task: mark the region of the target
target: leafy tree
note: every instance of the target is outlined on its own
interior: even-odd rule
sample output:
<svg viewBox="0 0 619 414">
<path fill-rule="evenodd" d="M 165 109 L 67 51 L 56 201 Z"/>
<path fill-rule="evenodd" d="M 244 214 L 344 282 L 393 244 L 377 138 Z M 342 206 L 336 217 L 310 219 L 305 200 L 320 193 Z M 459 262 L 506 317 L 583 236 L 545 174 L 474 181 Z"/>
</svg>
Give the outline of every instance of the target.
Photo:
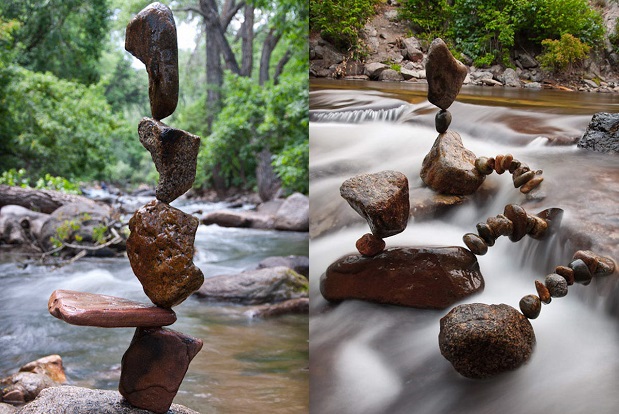
<svg viewBox="0 0 619 414">
<path fill-rule="evenodd" d="M 548 70 L 557 71 L 567 69 L 571 70 L 587 56 L 591 48 L 582 42 L 577 38 L 568 33 L 562 35 L 560 40 L 547 39 L 541 42 L 545 49 L 543 53 L 538 57 L 543 68 Z"/>
</svg>

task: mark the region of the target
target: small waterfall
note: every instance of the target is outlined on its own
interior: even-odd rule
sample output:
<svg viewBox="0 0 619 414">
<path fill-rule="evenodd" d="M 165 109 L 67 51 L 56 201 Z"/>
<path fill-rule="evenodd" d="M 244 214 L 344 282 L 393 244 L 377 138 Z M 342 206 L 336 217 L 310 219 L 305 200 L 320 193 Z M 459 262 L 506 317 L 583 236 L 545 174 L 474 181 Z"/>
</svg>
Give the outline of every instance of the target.
<svg viewBox="0 0 619 414">
<path fill-rule="evenodd" d="M 356 123 L 381 121 L 390 122 L 400 122 L 410 114 L 410 108 L 408 104 L 403 104 L 394 108 L 361 109 L 341 111 L 310 111 L 310 122 L 318 122 L 347 123 L 352 124 Z"/>
</svg>

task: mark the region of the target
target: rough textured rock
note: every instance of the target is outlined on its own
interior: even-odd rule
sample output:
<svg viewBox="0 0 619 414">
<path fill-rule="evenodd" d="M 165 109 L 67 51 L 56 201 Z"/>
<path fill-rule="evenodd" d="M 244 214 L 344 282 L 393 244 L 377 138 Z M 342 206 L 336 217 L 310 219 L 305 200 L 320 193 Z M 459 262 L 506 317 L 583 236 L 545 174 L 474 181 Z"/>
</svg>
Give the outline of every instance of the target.
<svg viewBox="0 0 619 414">
<path fill-rule="evenodd" d="M 283 266 L 289 268 L 293 270 L 297 273 L 309 278 L 309 257 L 305 256 L 299 256 L 292 255 L 288 256 L 277 256 L 267 257 L 257 264 L 257 269 L 271 268 L 276 267 Z"/>
<path fill-rule="evenodd" d="M 19 372 L 29 372 L 37 374 L 42 374 L 46 375 L 54 381 L 58 383 L 62 383 L 66 382 L 66 377 L 63 366 L 62 359 L 59 355 L 50 355 L 30 362 L 22 366 L 19 370 Z"/>
<path fill-rule="evenodd" d="M 0 244 L 29 244 L 38 239 L 42 227 L 50 215 L 33 211 L 18 205 L 6 205 L 0 208 Z"/>
<path fill-rule="evenodd" d="M 306 196 L 300 193 L 295 193 L 288 197 L 278 210 L 275 216 L 275 220 L 274 225 L 276 230 L 293 231 L 298 231 L 305 232 L 309 231 L 309 197 Z"/>
<path fill-rule="evenodd" d="M 72 386 L 64 386 L 58 387 L 48 388 L 42 391 L 37 399 L 21 408 L 17 413 L 21 414 L 125 414 L 151 414 L 151 412 L 131 406 L 117 391 L 90 389 Z M 199 414 L 199 413 L 181 405 L 176 404 L 172 404 L 167 414 Z"/>
<path fill-rule="evenodd" d="M 207 278 L 200 289 L 196 293 L 199 297 L 214 301 L 241 303 L 250 305 L 255 304 L 274 303 L 308 296 L 308 279 L 285 267 L 271 268 L 247 271 L 234 275 L 223 275 Z"/>
<path fill-rule="evenodd" d="M 505 304 L 493 305 L 476 303 L 457 306 L 440 320 L 439 346 L 442 354 L 454 367 L 461 375 L 471 378 L 484 378 L 518 368 L 528 360 L 535 344 L 535 337 L 533 329 L 528 319 L 515 309 Z"/>
<path fill-rule="evenodd" d="M 56 290 L 51 295 L 48 304 L 50 314 L 70 324 L 84 326 L 109 327 L 159 327 L 173 324 L 176 320 L 176 314 L 171 310 L 158 307 L 122 298 L 104 295 L 66 290 Z"/>
<path fill-rule="evenodd" d="M 587 128 L 583 136 L 576 145 L 581 148 L 593 151 L 608 153 L 619 153 L 619 114 L 613 113 L 607 113 L 601 112 L 593 115 L 592 119 Z"/>
<path fill-rule="evenodd" d="M 501 77 L 504 85 L 506 86 L 513 87 L 520 87 L 520 81 L 517 74 L 515 70 L 511 68 L 507 68 L 504 72 Z"/>
<path fill-rule="evenodd" d="M 157 305 L 165 308 L 169 308 L 180 303 L 201 286 L 204 279 L 202 271 L 193 264 L 194 240 L 196 231 L 199 223 L 198 219 L 164 203 L 154 200 L 138 210 L 128 223 L 131 233 L 127 241 L 127 252 L 132 269 L 142 285 L 147 296 Z"/>
<path fill-rule="evenodd" d="M 414 247 L 397 247 L 387 249 L 378 255 L 370 258 L 355 254 L 342 257 L 330 265 L 320 281 L 320 291 L 327 300 L 336 302 L 348 299 L 359 299 L 373 302 L 420 308 L 443 309 L 468 296 L 483 289 L 484 283 L 476 257 L 469 251 L 461 247 L 418 248 Z"/>
<path fill-rule="evenodd" d="M 438 38 L 431 43 L 428 54 L 428 60 L 426 64 L 426 74 L 428 85 L 428 100 L 433 104 L 444 110 L 449 108 L 457 96 L 468 72 L 466 66 L 459 61 L 455 59 L 442 39 Z"/>
<path fill-rule="evenodd" d="M 156 196 L 159 200 L 170 203 L 191 188 L 195 179 L 197 160 L 200 144 L 200 138 L 187 132 L 169 127 L 162 123 L 150 118 L 143 118 L 139 124 L 138 131 L 140 142 L 150 153 L 159 175 L 159 180 L 156 190 Z"/>
<path fill-rule="evenodd" d="M 153 118 L 160 120 L 170 115 L 175 111 L 178 100 L 179 85 L 177 36 L 175 24 L 171 10 L 161 3 L 156 2 L 151 4 L 138 13 L 129 23 L 126 28 L 125 49 L 145 64 L 149 77 L 149 95 L 151 110 Z"/>
<path fill-rule="evenodd" d="M 388 69 L 383 70 L 380 74 L 378 78 L 381 81 L 401 81 L 403 80 L 403 76 L 398 72 L 393 69 L 388 68 Z"/>
<path fill-rule="evenodd" d="M 9 404 L 1 403 L 0 401 L 0 414 L 12 414 L 16 412 L 16 408 L 13 406 Z"/>
<path fill-rule="evenodd" d="M 420 175 L 425 184 L 441 194 L 460 195 L 466 195 L 474 193 L 481 185 L 486 177 L 475 168 L 475 154 L 464 147 L 460 136 L 456 132 L 449 130 L 447 132 L 438 136 L 429 152 L 423 160 Z"/>
<path fill-rule="evenodd" d="M 408 181 L 405 175 L 396 171 L 383 171 L 378 173 L 358 175 L 347 180 L 340 186 L 340 194 L 356 212 L 366 219 L 373 234 L 381 239 L 400 233 L 406 228 L 409 217 L 410 207 Z"/>
<path fill-rule="evenodd" d="M 266 318 L 279 316 L 289 314 L 309 314 L 309 298 L 297 298 L 274 304 L 258 306 L 244 313 L 250 317 L 259 317 Z"/>
<path fill-rule="evenodd" d="M 34 400 L 44 388 L 59 386 L 59 385 L 46 375 L 29 372 L 19 372 L 3 379 L 0 383 L 2 387 L 1 400 L 4 402 L 14 404 L 22 404 Z"/>
<path fill-rule="evenodd" d="M 355 245 L 357 249 L 362 255 L 371 257 L 376 255 L 385 249 L 386 244 L 384 240 L 375 236 L 371 232 L 363 235 L 360 239 L 358 239 Z"/>
<path fill-rule="evenodd" d="M 382 63 L 374 62 L 373 63 L 369 63 L 365 65 L 365 75 L 369 76 L 370 79 L 374 80 L 378 80 L 381 73 L 385 70 L 389 68 L 388 66 Z"/>
<path fill-rule="evenodd" d="M 121 367 L 121 375 L 119 383 L 119 391 L 133 406 L 149 410 L 159 414 L 163 414 L 168 411 L 188 368 L 191 361 L 203 346 L 202 340 L 166 328 L 137 328 L 134 336 L 129 347 L 122 358 Z"/>
<path fill-rule="evenodd" d="M 221 210 L 204 214 L 200 219 L 201 224 L 210 225 L 214 224 L 224 227 L 249 228 L 262 229 L 274 229 L 274 225 L 275 219 L 273 215 L 261 213 L 256 211 L 240 210 Z"/>
</svg>

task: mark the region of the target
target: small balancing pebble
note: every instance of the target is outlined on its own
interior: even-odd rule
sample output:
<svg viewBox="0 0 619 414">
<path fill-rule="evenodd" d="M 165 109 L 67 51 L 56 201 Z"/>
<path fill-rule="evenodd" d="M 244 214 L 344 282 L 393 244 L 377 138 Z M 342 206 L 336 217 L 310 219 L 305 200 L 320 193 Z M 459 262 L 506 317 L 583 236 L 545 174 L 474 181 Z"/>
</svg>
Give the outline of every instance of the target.
<svg viewBox="0 0 619 414">
<path fill-rule="evenodd" d="M 176 315 L 174 311 L 118 297 L 82 292 L 67 290 L 57 290 L 52 293 L 48 303 L 48 309 L 51 315 L 72 325 L 103 327 L 154 327 L 171 325 L 177 320 Z"/>
<path fill-rule="evenodd" d="M 532 171 L 528 166 L 513 158 L 512 154 L 498 155 L 494 158 L 482 157 L 478 157 L 475 161 L 475 167 L 482 175 L 490 175 L 493 171 L 502 175 L 505 171 L 509 171 L 512 175 L 514 187 L 519 188 L 523 194 L 527 194 L 540 185 L 544 179 L 541 175 L 543 172 L 542 170 Z"/>
<path fill-rule="evenodd" d="M 604 276 L 613 273 L 615 269 L 615 262 L 610 258 L 598 255 L 591 251 L 578 251 L 574 254 L 574 258 L 568 266 L 556 266 L 555 272 L 546 276 L 544 282 L 537 280 L 535 282 L 536 291 L 538 295 L 526 295 L 520 300 L 519 305 L 521 312 L 529 319 L 534 319 L 538 317 L 540 313 L 542 303 L 547 304 L 551 303 L 551 297 L 557 298 L 566 296 L 568 292 L 568 285 L 572 285 L 574 282 L 584 285 L 588 285 L 591 281 L 593 275 L 598 276 Z M 598 269 L 603 267 L 603 270 L 591 272 L 590 268 Z M 588 262 L 586 265 L 581 257 L 586 257 Z"/>
<path fill-rule="evenodd" d="M 366 233 L 362 237 L 356 241 L 356 247 L 360 254 L 364 256 L 372 257 L 382 252 L 385 248 L 386 244 L 384 240 L 370 233 Z"/>
</svg>

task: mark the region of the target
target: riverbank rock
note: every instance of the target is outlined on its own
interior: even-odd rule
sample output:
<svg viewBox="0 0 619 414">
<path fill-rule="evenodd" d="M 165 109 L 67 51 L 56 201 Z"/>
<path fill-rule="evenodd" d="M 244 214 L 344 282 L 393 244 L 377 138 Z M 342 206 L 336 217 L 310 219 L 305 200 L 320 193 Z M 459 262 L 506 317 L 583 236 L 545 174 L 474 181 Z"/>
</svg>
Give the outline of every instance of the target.
<svg viewBox="0 0 619 414">
<path fill-rule="evenodd" d="M 309 276 L 309 257 L 303 256 L 289 255 L 291 256 L 276 256 L 268 257 L 259 262 L 257 266 L 257 269 L 271 268 L 283 266 L 289 268 L 293 270 L 297 273 L 306 277 L 307 279 Z"/>
<path fill-rule="evenodd" d="M 72 386 L 60 386 L 62 387 L 47 388 L 40 393 L 37 399 L 18 410 L 17 413 L 22 414 L 83 414 L 87 413 L 108 414 L 150 414 L 149 411 L 133 407 L 117 391 L 90 389 Z M 172 404 L 167 414 L 199 414 L 199 413 L 181 405 L 176 404 Z"/>
<path fill-rule="evenodd" d="M 446 44 L 442 39 L 438 38 L 431 43 L 428 54 L 428 59 L 426 65 L 426 76 L 428 84 L 428 100 L 433 104 L 444 110 L 449 108 L 457 96 L 460 90 L 468 71 L 465 65 L 453 57 Z"/>
<path fill-rule="evenodd" d="M 179 88 L 178 61 L 177 32 L 172 12 L 166 5 L 156 2 L 147 6 L 130 21 L 126 28 L 125 49 L 145 64 L 149 77 L 149 96 L 152 115 L 156 120 L 160 120 L 172 114 L 177 107 Z"/>
<path fill-rule="evenodd" d="M 290 314 L 309 314 L 309 298 L 298 298 L 284 301 L 279 303 L 259 306 L 255 307 L 255 308 L 245 312 L 246 315 L 253 318 L 259 317 L 260 318 L 267 318 Z"/>
<path fill-rule="evenodd" d="M 19 372 L 31 372 L 37 374 L 45 374 L 54 381 L 58 383 L 66 383 L 66 377 L 61 356 L 54 354 L 30 362 L 22 366 L 19 370 Z"/>
<path fill-rule="evenodd" d="M 140 142 L 150 152 L 152 159 L 159 174 L 159 179 L 156 189 L 156 197 L 163 202 L 170 203 L 190 189 L 195 179 L 198 153 L 200 146 L 200 137 L 178 129 L 172 128 L 154 119 L 144 117 L 139 124 L 138 131 Z"/>
<path fill-rule="evenodd" d="M 27 208 L 17 205 L 6 205 L 0 208 L 0 244 L 21 245 L 28 245 L 36 242 L 39 237 L 43 224 L 49 219 L 49 214 L 32 211 Z"/>
<path fill-rule="evenodd" d="M 614 114 L 601 112 L 593 115 L 592 119 L 589 124 L 583 136 L 579 141 L 577 146 L 584 149 L 594 151 L 606 153 L 619 153 L 619 114 L 613 113 Z"/>
<path fill-rule="evenodd" d="M 0 383 L 2 390 L 2 402 L 9 403 L 15 405 L 26 403 L 35 399 L 43 389 L 60 385 L 47 376 L 48 375 L 29 372 L 19 372 L 3 379 Z"/>
<path fill-rule="evenodd" d="M 300 193 L 294 193 L 286 199 L 276 212 L 274 226 L 276 230 L 305 232 L 309 231 L 309 197 L 306 196 Z"/>
<path fill-rule="evenodd" d="M 533 329 L 528 319 L 514 308 L 505 304 L 493 305 L 476 303 L 457 306 L 440 320 L 439 346 L 442 354 L 454 367 L 461 375 L 471 378 L 484 378 L 518 368 L 530 358 L 535 342 L 535 337 Z"/>
<path fill-rule="evenodd" d="M 473 194 L 485 180 L 485 176 L 479 172 L 475 166 L 475 154 L 464 147 L 460 135 L 453 131 L 449 130 L 438 136 L 429 152 L 423 160 L 420 175 L 424 183 L 434 190 L 442 194 L 457 195 L 466 195 Z"/>
<path fill-rule="evenodd" d="M 410 208 L 408 180 L 404 174 L 396 171 L 382 171 L 377 173 L 358 175 L 347 180 L 340 186 L 340 194 L 358 214 L 365 218 L 372 232 L 376 237 L 383 238 L 403 232 L 408 223 Z"/>
<path fill-rule="evenodd" d="M 16 408 L 13 406 L 12 405 L 0 402 L 0 414 L 13 414 L 16 412 Z"/>
<path fill-rule="evenodd" d="M 119 392 L 135 407 L 146 409 L 158 414 L 163 414 L 167 413 L 192 360 L 202 348 L 203 344 L 202 340 L 166 328 L 137 328 L 134 336 L 129 347 L 122 358 L 121 367 L 121 375 L 119 383 Z"/>
<path fill-rule="evenodd" d="M 484 281 L 476 257 L 469 251 L 461 247 L 440 247 L 434 248 L 412 247 L 392 247 L 371 258 L 356 254 L 346 255 L 330 265 L 320 281 L 320 291 L 327 300 L 337 302 L 348 299 L 359 299 L 372 302 L 419 308 L 443 309 L 464 298 L 484 289 Z"/>
<path fill-rule="evenodd" d="M 239 303 L 249 305 L 269 303 L 275 303 L 308 296 L 308 280 L 303 276 L 286 267 L 276 267 L 263 269 L 247 271 L 232 275 L 223 275 L 207 278 L 200 289 L 195 293 L 199 297 L 210 301 Z"/>
<path fill-rule="evenodd" d="M 131 233 L 127 241 L 127 254 L 133 271 L 143 287 L 146 294 L 156 305 L 166 308 L 170 308 L 181 303 L 202 285 L 204 278 L 200 269 L 194 265 L 193 260 L 195 234 L 199 223 L 198 219 L 160 201 L 154 200 L 138 210 L 128 223 Z"/>
</svg>

